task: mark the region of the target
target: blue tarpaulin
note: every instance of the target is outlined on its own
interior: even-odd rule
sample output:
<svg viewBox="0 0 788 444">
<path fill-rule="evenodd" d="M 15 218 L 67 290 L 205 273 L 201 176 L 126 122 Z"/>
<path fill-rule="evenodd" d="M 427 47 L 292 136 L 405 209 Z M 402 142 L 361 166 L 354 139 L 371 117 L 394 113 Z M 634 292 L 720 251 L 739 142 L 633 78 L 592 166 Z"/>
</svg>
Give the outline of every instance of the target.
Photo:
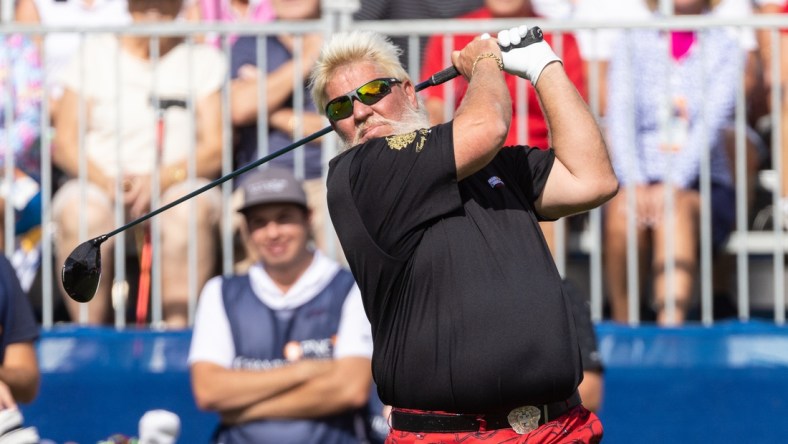
<svg viewBox="0 0 788 444">
<path fill-rule="evenodd" d="M 604 323 L 597 326 L 600 349 L 606 367 L 604 403 L 600 415 L 605 427 L 605 443 L 761 443 L 784 442 L 788 431 L 788 359 L 788 329 L 763 322 L 736 323 L 718 323 L 711 327 L 693 326 L 667 329 L 650 326 L 630 327 Z M 35 402 L 22 408 L 27 424 L 37 426 L 41 436 L 59 443 L 73 441 L 82 444 L 92 443 L 116 433 L 136 436 L 138 419 L 148 410 L 161 408 L 178 413 L 182 423 L 181 443 L 207 443 L 217 422 L 216 415 L 198 411 L 191 393 L 186 361 L 191 334 L 189 330 L 173 332 L 128 329 L 57 327 L 44 333 L 38 347 L 42 378 L 41 391 Z"/>
</svg>

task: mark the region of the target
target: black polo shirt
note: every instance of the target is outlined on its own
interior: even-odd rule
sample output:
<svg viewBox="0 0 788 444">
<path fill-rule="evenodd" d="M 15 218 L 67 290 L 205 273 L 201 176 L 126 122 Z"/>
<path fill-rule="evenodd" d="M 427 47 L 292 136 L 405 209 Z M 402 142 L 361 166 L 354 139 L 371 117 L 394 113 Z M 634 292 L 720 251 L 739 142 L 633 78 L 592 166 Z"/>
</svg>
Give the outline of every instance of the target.
<svg viewBox="0 0 788 444">
<path fill-rule="evenodd" d="M 540 230 L 533 205 L 543 188 L 554 160 L 553 152 L 520 147 L 503 149 L 489 165 L 465 180 L 457 182 L 451 122 L 414 133 L 371 140 L 332 159 L 328 179 L 328 208 L 352 271 L 360 287 L 374 337 L 373 373 L 383 402 L 397 407 L 456 412 L 489 412 L 564 400 L 574 392 L 582 371 L 570 305 L 562 291 L 561 279 Z"/>
</svg>

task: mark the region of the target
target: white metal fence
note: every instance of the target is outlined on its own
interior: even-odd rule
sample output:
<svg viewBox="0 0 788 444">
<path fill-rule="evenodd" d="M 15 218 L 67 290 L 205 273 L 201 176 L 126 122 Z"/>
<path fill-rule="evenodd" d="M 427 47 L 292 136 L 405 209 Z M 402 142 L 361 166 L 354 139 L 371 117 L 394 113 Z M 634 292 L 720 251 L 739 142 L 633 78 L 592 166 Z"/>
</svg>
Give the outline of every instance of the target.
<svg viewBox="0 0 788 444">
<path fill-rule="evenodd" d="M 700 30 L 720 26 L 769 30 L 773 47 L 779 48 L 779 29 L 788 27 L 788 16 L 758 16 L 739 19 L 713 19 L 701 17 L 674 17 L 636 24 L 618 21 L 586 22 L 535 20 L 469 20 L 353 21 L 350 14 L 353 4 L 339 2 L 334 9 L 325 9 L 320 21 L 232 25 L 204 25 L 181 23 L 142 26 L 93 28 L 29 26 L 6 23 L 0 34 L 20 33 L 35 36 L 56 32 L 73 32 L 78 34 L 82 43 L 89 34 L 110 32 L 119 35 L 152 35 L 154 40 L 171 35 L 185 36 L 191 45 L 198 36 L 208 33 L 257 35 L 259 44 L 265 36 L 286 33 L 300 35 L 318 30 L 328 35 L 338 30 L 355 29 L 373 30 L 393 36 L 407 36 L 409 44 L 409 71 L 413 80 L 420 80 L 419 37 L 432 35 L 438 29 L 447 34 L 475 34 L 489 32 L 521 24 L 536 25 L 558 34 L 584 30 L 651 28 L 677 30 Z M 737 226 L 725 250 L 736 260 L 736 287 L 730 289 L 736 298 L 738 318 L 746 321 L 753 316 L 753 307 L 764 309 L 777 324 L 785 323 L 785 253 L 788 243 L 782 228 L 782 218 L 779 211 L 775 212 L 773 229 L 754 231 L 746 215 L 745 168 L 736 169 Z M 556 259 L 560 271 L 575 277 L 590 296 L 592 316 L 595 321 L 603 320 L 605 307 L 602 256 L 602 212 L 598 209 L 591 212 L 581 227 L 571 227 L 564 221 L 557 222 Z M 60 298 L 55 281 L 62 265 L 54 262 L 51 199 L 50 193 L 45 191 L 42 201 L 41 277 L 41 313 L 43 326 L 50 328 L 55 320 L 55 308 Z M 709 220 L 706 216 L 701 227 L 700 264 L 699 272 L 700 320 L 705 324 L 713 323 L 712 258 L 709 236 Z M 114 274 L 102 276 L 115 282 L 113 301 L 116 328 L 126 327 L 127 300 L 122 291 L 123 284 L 128 278 L 125 245 L 122 233 L 116 241 Z M 777 184 L 782 180 L 780 138 L 782 87 L 778 86 L 771 91 L 771 140 L 766 141 L 771 151 L 772 169 L 761 174 Z M 223 216 L 221 239 L 221 272 L 227 275 L 233 271 L 233 242 L 231 198 L 231 184 L 221 185 Z M 232 127 L 229 114 L 229 73 L 222 91 L 222 122 L 223 128 L 222 175 L 232 171 Z M 41 185 L 43 190 L 52 190 L 52 133 L 47 119 L 41 119 Z M 162 326 L 161 295 L 161 273 L 156 224 L 154 222 L 154 258 L 151 308 L 152 326 Z M 743 159 L 745 147 L 745 102 L 742 92 L 736 106 L 736 157 Z M 600 109 L 599 83 L 600 67 L 593 61 L 588 70 L 588 99 L 591 109 L 598 114 Z M 634 280 L 629 297 L 631 309 L 630 323 L 639 324 L 636 264 L 635 254 L 629 254 L 628 267 Z M 185 260 L 190 264 L 189 293 L 189 312 L 191 321 L 199 291 L 195 282 L 196 252 L 191 248 Z M 267 147 L 267 122 L 266 107 L 261 105 L 258 120 L 259 156 L 265 155 L 281 147 Z M 6 202 L 5 245 L 14 245 L 13 209 L 9 198 Z M 336 140 L 327 136 L 323 142 L 324 165 L 336 151 Z M 779 78 L 781 51 L 772 51 L 773 78 Z M 5 159 L 5 180 L 13 178 L 13 156 L 7 151 Z M 258 44 L 258 68 L 265 74 L 265 45 Z M 114 226 L 125 224 L 122 205 L 116 204 Z M 775 186 L 771 196 L 771 205 L 779 206 L 779 187 Z M 302 98 L 297 95 L 294 102 L 298 117 L 303 113 Z M 303 157 L 296 157 L 296 173 L 303 176 Z M 304 136 L 301 124 L 297 118 L 294 139 Z M 302 40 L 297 37 L 294 58 L 300 59 Z M 257 97 L 259 105 L 266 101 L 264 89 L 260 89 Z M 44 99 L 41 106 L 41 115 L 48 115 L 48 105 Z M 229 39 L 223 38 L 224 54 L 229 54 Z M 83 158 L 80 176 L 83 186 L 86 180 Z M 676 266 L 671 259 L 665 265 L 668 274 Z M 708 188 L 701 187 L 703 200 L 709 201 Z M 293 78 L 298 92 L 305 79 Z M 195 240 L 194 227 L 187 227 L 192 244 Z M 195 170 L 192 162 L 186 176 L 193 179 Z M 187 106 L 194 119 L 193 100 L 187 100 Z M 4 104 L 7 116 L 14 116 L 9 104 Z M 118 63 L 110 59 L 89 63 Z M 702 169 L 707 169 L 709 160 L 706 155 Z M 84 322 L 86 313 L 83 309 L 79 320 Z M 82 123 L 79 130 L 83 138 L 85 129 Z M 13 122 L 7 118 L 5 123 L 8 128 Z M 13 250 L 6 247 L 6 254 L 10 256 Z M 124 117 L 116 116 L 118 123 Z M 670 293 L 667 303 L 672 304 Z"/>
</svg>

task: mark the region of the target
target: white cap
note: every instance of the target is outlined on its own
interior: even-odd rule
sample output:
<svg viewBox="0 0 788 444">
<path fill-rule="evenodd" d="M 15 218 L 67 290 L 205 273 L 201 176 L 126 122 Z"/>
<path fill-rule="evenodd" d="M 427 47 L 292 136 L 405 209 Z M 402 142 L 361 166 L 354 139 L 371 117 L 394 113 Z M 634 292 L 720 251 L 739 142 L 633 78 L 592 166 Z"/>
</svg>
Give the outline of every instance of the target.
<svg viewBox="0 0 788 444">
<path fill-rule="evenodd" d="M 179 436 L 180 430 L 180 419 L 177 414 L 166 410 L 151 410 L 145 413 L 141 418 L 139 422 L 139 444 L 174 444 Z"/>
</svg>

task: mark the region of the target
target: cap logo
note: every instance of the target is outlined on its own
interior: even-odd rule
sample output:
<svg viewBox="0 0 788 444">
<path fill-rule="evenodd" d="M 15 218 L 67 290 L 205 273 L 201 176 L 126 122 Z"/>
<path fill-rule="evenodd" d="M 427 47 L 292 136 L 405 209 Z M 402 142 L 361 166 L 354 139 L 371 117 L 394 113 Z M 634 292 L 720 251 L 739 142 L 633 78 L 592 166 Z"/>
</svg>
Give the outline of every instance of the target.
<svg viewBox="0 0 788 444">
<path fill-rule="evenodd" d="M 263 192 L 264 193 L 280 193 L 284 191 L 288 185 L 288 181 L 285 179 L 269 179 L 261 182 L 250 185 L 249 189 L 249 193 L 251 194 Z"/>
</svg>

